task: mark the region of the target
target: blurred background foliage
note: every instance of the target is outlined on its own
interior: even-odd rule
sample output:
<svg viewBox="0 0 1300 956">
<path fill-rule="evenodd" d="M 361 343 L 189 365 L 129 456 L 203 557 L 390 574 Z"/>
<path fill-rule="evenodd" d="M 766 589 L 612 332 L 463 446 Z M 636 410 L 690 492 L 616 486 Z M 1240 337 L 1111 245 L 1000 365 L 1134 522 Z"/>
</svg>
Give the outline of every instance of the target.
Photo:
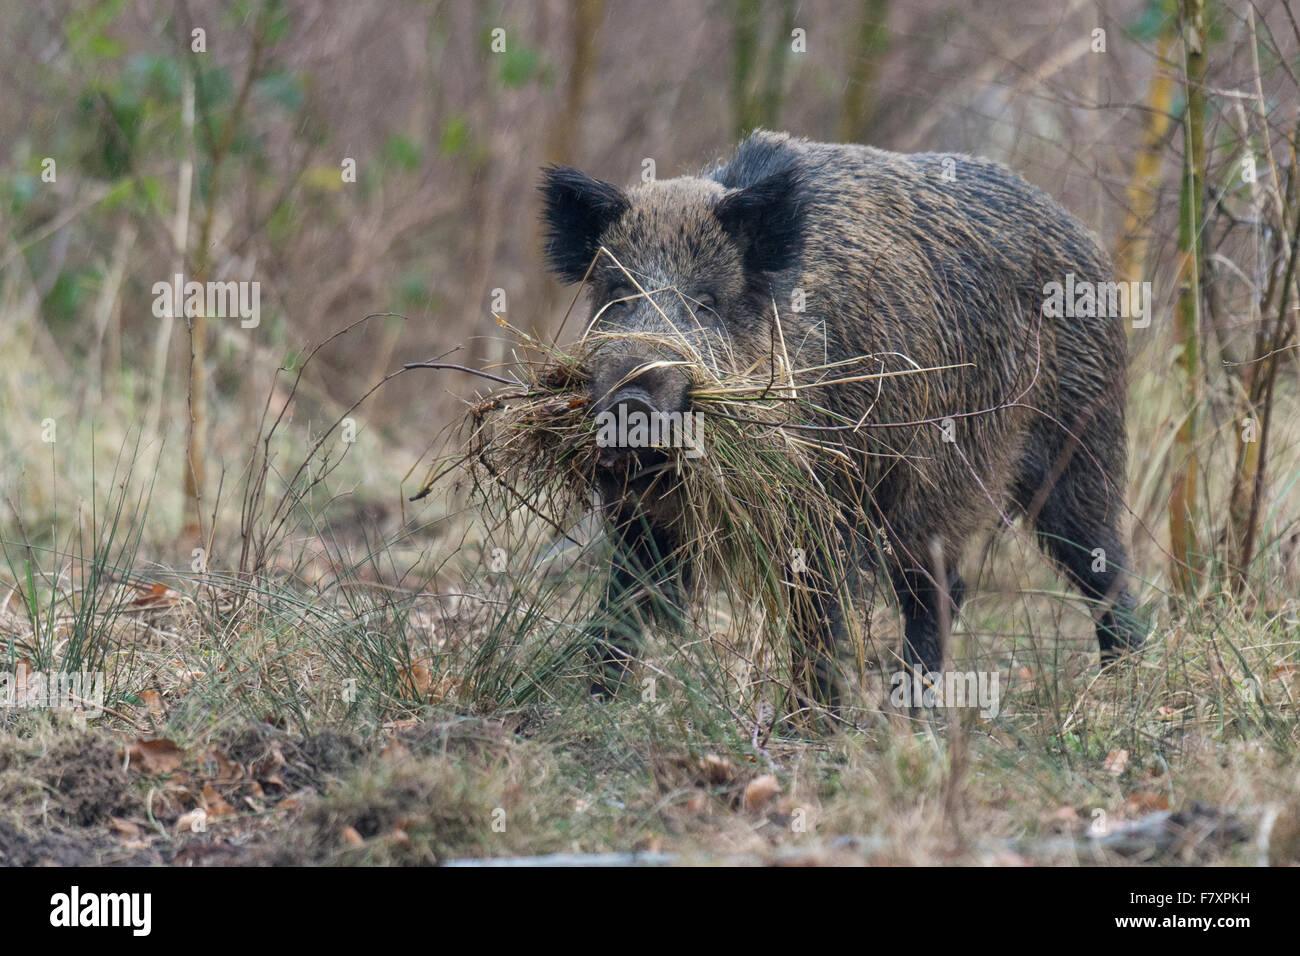
<svg viewBox="0 0 1300 956">
<path fill-rule="evenodd" d="M 1165 0 L 1026 0 L 1019 2 L 899 0 L 545 0 L 541 2 L 242 0 L 237 2 L 41 0 L 0 8 L 0 236 L 0 373 L 4 379 L 4 485 L 39 513 L 58 497 L 30 472 L 51 460 L 37 435 L 46 417 L 115 449 L 137 425 L 160 458 L 163 527 L 176 531 L 194 519 L 183 493 L 189 411 L 197 406 L 205 498 L 245 461 L 268 397 L 308 433 L 323 428 L 395 366 L 457 349 L 455 361 L 479 366 L 509 359 L 492 312 L 495 296 L 514 326 L 554 330 L 572 299 L 540 270 L 535 179 L 544 162 L 570 162 L 612 182 L 632 182 L 651 159 L 660 178 L 694 171 L 726 155 L 743 132 L 759 124 L 818 139 L 855 140 L 898 151 L 969 151 L 1003 161 L 1048 190 L 1093 228 L 1131 276 L 1153 281 L 1155 321 L 1133 335 L 1136 450 L 1134 509 L 1159 532 L 1165 495 L 1142 460 L 1163 455 L 1181 418 L 1177 390 L 1161 390 L 1174 346 L 1170 318 L 1178 292 L 1178 232 L 1185 66 L 1174 4 Z M 1242 182 L 1243 150 L 1259 158 L 1261 183 L 1281 169 L 1291 183 L 1300 30 L 1285 3 L 1213 4 L 1206 18 L 1205 290 L 1204 402 L 1220 423 L 1199 438 L 1233 455 L 1233 427 L 1246 391 L 1236 365 L 1252 357 L 1267 318 L 1266 278 L 1278 271 L 1269 198 L 1285 226 L 1286 191 Z M 396 378 L 356 413 L 363 438 L 358 487 L 395 508 L 401 474 L 478 385 L 450 375 Z M 153 316 L 151 286 L 180 270 L 189 278 L 260 281 L 262 317 L 257 329 L 215 317 L 196 333 Z M 293 368 L 306 349 L 368 314 L 381 312 L 320 353 L 292 397 L 273 381 L 277 367 Z M 1294 362 L 1283 363 L 1283 390 L 1294 394 Z"/>
</svg>

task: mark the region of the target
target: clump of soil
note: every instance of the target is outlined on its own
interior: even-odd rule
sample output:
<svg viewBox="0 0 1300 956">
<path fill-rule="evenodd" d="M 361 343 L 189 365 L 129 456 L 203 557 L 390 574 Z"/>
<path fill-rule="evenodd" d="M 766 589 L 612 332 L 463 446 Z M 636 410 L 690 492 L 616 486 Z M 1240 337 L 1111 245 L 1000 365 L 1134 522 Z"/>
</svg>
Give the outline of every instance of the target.
<svg viewBox="0 0 1300 956">
<path fill-rule="evenodd" d="M 139 807 L 140 796 L 127 772 L 122 767 L 121 744 L 106 732 L 36 725 L 29 733 L 0 735 L 0 865 L 71 865 L 98 862 L 110 821 Z"/>
</svg>

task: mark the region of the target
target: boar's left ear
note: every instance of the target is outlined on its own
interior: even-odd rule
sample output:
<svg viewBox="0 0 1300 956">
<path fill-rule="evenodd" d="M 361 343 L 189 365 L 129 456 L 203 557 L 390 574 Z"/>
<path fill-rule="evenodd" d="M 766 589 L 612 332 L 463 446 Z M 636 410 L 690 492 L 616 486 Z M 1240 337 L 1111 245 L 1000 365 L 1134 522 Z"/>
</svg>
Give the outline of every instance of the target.
<svg viewBox="0 0 1300 956">
<path fill-rule="evenodd" d="M 743 246 L 745 269 L 752 273 L 781 271 L 795 264 L 804 248 L 802 178 L 797 168 L 791 167 L 767 177 L 754 184 L 726 196 L 717 203 L 714 212 L 724 230 Z"/>
<path fill-rule="evenodd" d="M 599 250 L 602 233 L 628 208 L 627 196 L 617 186 L 595 179 L 573 168 L 555 165 L 544 169 L 540 186 L 543 199 L 543 220 L 546 226 L 545 254 L 550 271 L 567 282 L 574 283 L 582 281 Z"/>
</svg>

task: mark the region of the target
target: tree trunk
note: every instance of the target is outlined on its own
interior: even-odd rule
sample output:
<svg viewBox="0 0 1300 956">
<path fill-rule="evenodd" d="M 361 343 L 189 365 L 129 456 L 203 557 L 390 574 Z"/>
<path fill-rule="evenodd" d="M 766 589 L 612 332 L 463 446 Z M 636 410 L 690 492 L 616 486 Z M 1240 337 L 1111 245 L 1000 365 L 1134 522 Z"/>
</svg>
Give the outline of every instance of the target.
<svg viewBox="0 0 1300 956">
<path fill-rule="evenodd" d="M 888 13 L 888 0 L 861 0 L 859 21 L 855 29 L 856 45 L 851 54 L 851 61 L 839 125 L 839 138 L 842 142 L 865 143 L 867 138 L 871 122 L 875 112 L 875 84 L 880 61 L 889 45 L 889 34 L 886 28 Z"/>
<path fill-rule="evenodd" d="M 1117 278 L 1122 281 L 1141 281 L 1144 275 L 1151 236 L 1151 223 L 1161 182 L 1161 172 L 1164 156 L 1162 147 L 1172 125 L 1173 117 L 1171 112 L 1174 83 L 1167 66 L 1177 32 L 1177 20 L 1171 9 L 1157 41 L 1157 63 L 1148 92 L 1146 124 L 1143 135 L 1143 142 L 1135 160 L 1133 172 L 1127 192 L 1125 223 L 1117 245 L 1115 268 Z"/>
<path fill-rule="evenodd" d="M 1171 491 L 1169 513 L 1173 583 L 1186 597 L 1195 594 L 1203 562 L 1197 538 L 1198 419 L 1202 394 L 1199 344 L 1200 288 L 1200 228 L 1202 220 L 1205 164 L 1204 133 L 1205 25 L 1207 0 L 1178 0 L 1185 54 L 1185 80 L 1187 107 L 1184 122 L 1184 169 L 1180 203 L 1178 298 L 1175 316 L 1176 359 L 1174 369 L 1182 385 L 1185 416 L 1177 432 L 1172 451 Z"/>
</svg>

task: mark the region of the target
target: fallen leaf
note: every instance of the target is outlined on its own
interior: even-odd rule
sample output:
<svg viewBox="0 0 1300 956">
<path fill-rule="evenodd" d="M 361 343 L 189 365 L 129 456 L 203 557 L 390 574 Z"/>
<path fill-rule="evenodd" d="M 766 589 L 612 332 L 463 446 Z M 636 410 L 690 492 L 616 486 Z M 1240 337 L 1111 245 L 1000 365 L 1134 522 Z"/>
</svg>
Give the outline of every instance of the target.
<svg viewBox="0 0 1300 956">
<path fill-rule="evenodd" d="M 129 839 L 138 839 L 140 835 L 140 829 L 139 825 L 129 820 L 116 817 L 110 817 L 109 821 L 110 829 Z"/>
<path fill-rule="evenodd" d="M 418 698 L 424 698 L 432 685 L 432 675 L 427 666 L 417 662 L 399 670 L 399 688 L 402 692 Z"/>
<path fill-rule="evenodd" d="M 757 813 L 762 811 L 779 797 L 781 792 L 781 785 L 774 775 L 762 775 L 752 780 L 745 788 L 743 798 L 743 807 L 748 812 Z"/>
<path fill-rule="evenodd" d="M 1115 776 L 1119 776 L 1124 770 L 1127 765 L 1129 758 L 1129 752 L 1124 749 L 1117 749 L 1110 752 L 1105 759 L 1103 767 L 1106 771 Z"/>
<path fill-rule="evenodd" d="M 185 756 L 184 750 L 171 739 L 150 739 L 138 738 L 129 745 L 128 752 L 128 762 L 134 768 L 147 775 L 155 775 L 171 773 L 181 766 Z"/>
<path fill-rule="evenodd" d="M 1170 804 L 1166 793 L 1148 790 L 1130 792 L 1126 799 L 1126 811 L 1131 815 L 1140 815 L 1170 809 Z"/>
<path fill-rule="evenodd" d="M 147 706 L 152 715 L 156 718 L 164 718 L 165 712 L 161 696 L 157 690 L 151 689 L 147 689 L 140 695 L 142 699 Z"/>
<path fill-rule="evenodd" d="M 202 832 L 206 830 L 207 814 L 204 809 L 199 808 L 181 815 L 177 820 L 176 825 L 177 831 Z"/>
<path fill-rule="evenodd" d="M 345 843 L 354 848 L 363 846 L 365 841 L 359 832 L 351 826 L 344 826 L 341 830 L 341 836 Z"/>
<path fill-rule="evenodd" d="M 146 590 L 142 589 L 142 595 L 132 602 L 132 606 L 141 609 L 160 609 L 175 606 L 180 600 L 179 594 L 160 582 L 155 582 Z"/>
<path fill-rule="evenodd" d="M 704 783 L 714 786 L 721 786 L 733 782 L 739 772 L 733 763 L 714 754 L 708 754 L 698 762 L 698 769 Z"/>
<path fill-rule="evenodd" d="M 206 764 L 215 764 L 215 774 L 211 777 L 211 782 L 216 785 L 230 785 L 240 782 L 244 777 L 244 769 L 241 764 L 232 760 L 214 747 L 207 754 L 205 764 L 205 771 L 209 771 Z"/>
<path fill-rule="evenodd" d="M 234 814 L 236 810 L 209 784 L 205 784 L 202 791 L 202 797 L 205 811 L 210 819 Z"/>
</svg>

